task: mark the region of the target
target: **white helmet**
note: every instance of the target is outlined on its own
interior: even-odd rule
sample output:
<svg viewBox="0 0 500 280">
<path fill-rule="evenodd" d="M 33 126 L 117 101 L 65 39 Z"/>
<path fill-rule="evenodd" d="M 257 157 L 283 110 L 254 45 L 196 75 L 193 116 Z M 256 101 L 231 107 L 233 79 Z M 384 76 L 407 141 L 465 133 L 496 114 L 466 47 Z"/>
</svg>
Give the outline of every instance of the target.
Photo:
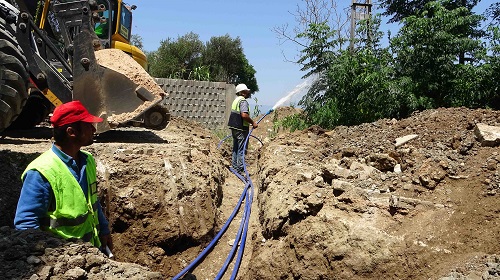
<svg viewBox="0 0 500 280">
<path fill-rule="evenodd" d="M 238 84 L 236 87 L 236 94 L 238 94 L 240 92 L 245 90 L 250 91 L 245 84 Z"/>
</svg>

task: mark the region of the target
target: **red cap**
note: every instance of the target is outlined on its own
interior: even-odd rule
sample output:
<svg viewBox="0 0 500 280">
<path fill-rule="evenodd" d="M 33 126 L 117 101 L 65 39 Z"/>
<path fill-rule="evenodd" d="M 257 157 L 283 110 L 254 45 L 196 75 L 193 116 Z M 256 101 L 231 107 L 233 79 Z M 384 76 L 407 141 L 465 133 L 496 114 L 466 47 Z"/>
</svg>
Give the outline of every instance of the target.
<svg viewBox="0 0 500 280">
<path fill-rule="evenodd" d="M 79 121 L 91 123 L 98 123 L 103 121 L 103 119 L 90 114 L 80 101 L 70 101 L 72 102 L 65 103 L 57 107 L 56 107 L 50 120 L 54 128 L 55 127 L 59 127 Z"/>
</svg>

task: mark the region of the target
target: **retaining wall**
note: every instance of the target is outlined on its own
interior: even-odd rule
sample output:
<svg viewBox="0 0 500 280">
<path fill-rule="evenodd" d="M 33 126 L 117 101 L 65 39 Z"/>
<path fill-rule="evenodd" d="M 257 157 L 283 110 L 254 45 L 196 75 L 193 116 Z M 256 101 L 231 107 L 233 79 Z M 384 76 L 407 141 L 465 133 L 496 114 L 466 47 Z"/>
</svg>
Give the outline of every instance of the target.
<svg viewBox="0 0 500 280">
<path fill-rule="evenodd" d="M 156 81 L 168 95 L 165 100 L 165 102 L 170 112 L 172 117 L 180 117 L 198 122 L 210 129 L 218 129 L 226 127 L 230 112 L 231 104 L 234 99 L 235 85 L 222 82 L 211 82 L 160 78 L 156 78 Z"/>
</svg>

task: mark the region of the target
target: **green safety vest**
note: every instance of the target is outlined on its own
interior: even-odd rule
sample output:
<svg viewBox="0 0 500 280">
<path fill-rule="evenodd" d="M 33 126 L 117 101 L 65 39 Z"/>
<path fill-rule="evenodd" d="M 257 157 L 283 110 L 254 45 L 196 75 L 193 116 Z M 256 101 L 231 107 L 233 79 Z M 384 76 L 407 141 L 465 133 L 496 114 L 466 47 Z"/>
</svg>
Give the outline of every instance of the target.
<svg viewBox="0 0 500 280">
<path fill-rule="evenodd" d="M 37 170 L 47 179 L 51 186 L 55 199 L 55 210 L 47 212 L 47 216 L 40 221 L 40 225 L 42 229 L 49 231 L 66 239 L 71 238 L 77 238 L 92 243 L 95 247 L 100 247 L 101 243 L 99 237 L 99 224 L 97 210 L 98 201 L 97 194 L 96 164 L 94 159 L 90 153 L 83 151 L 87 156 L 86 171 L 88 186 L 88 194 L 84 193 L 76 178 L 72 175 L 67 166 L 51 149 L 42 154 L 27 166 L 21 177 L 24 180 L 27 170 Z"/>
<path fill-rule="evenodd" d="M 233 102 L 232 104 L 230 118 L 229 116 L 228 126 L 233 129 L 243 130 L 244 131 L 248 131 L 249 129 L 249 123 L 246 121 L 241 117 L 240 106 L 241 101 L 245 100 L 246 99 L 242 96 L 238 96 Z"/>
</svg>

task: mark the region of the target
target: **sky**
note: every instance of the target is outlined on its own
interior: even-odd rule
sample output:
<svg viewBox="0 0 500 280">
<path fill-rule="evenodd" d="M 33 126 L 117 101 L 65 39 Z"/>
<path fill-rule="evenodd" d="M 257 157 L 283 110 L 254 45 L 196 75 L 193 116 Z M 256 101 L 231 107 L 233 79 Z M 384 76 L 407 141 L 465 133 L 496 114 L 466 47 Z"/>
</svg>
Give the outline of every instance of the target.
<svg viewBox="0 0 500 280">
<path fill-rule="evenodd" d="M 229 35 L 233 38 L 240 37 L 244 52 L 250 64 L 254 67 L 259 90 L 252 98 L 257 98 L 257 104 L 271 106 L 301 83 L 301 78 L 304 74 L 298 65 L 285 61 L 282 51 L 291 59 L 299 55 L 295 45 L 290 44 L 282 45 L 272 29 L 284 24 L 295 25 L 294 17 L 288 12 L 295 12 L 297 3 L 302 1 L 286 0 L 256 0 L 248 1 L 234 0 L 230 1 L 214 0 L 191 0 L 187 1 L 173 0 L 158 1 L 146 0 L 128 0 L 127 4 L 136 5 L 138 9 L 134 10 L 132 33 L 140 35 L 143 40 L 144 50 L 149 51 L 154 51 L 158 49 L 161 41 L 170 38 L 175 39 L 190 32 L 198 34 L 203 42 L 209 41 L 210 37 Z"/>
<path fill-rule="evenodd" d="M 308 82 L 300 79 L 305 73 L 301 71 L 299 65 L 285 61 L 284 53 L 288 60 L 296 60 L 300 53 L 297 45 L 290 43 L 281 44 L 273 28 L 287 24 L 291 27 L 297 26 L 293 13 L 297 11 L 297 6 L 304 1 L 298 0 L 234 0 L 230 1 L 214 0 L 190 0 L 186 1 L 174 0 L 155 1 L 151 0 L 126 0 L 126 4 L 138 6 L 133 15 L 133 22 L 132 33 L 140 35 L 143 40 L 143 46 L 146 51 L 154 51 L 158 49 L 162 40 L 169 38 L 175 39 L 190 32 L 198 34 L 202 42 L 207 42 L 211 37 L 229 35 L 233 38 L 239 37 L 242 42 L 244 52 L 250 64 L 254 67 L 259 90 L 252 98 L 257 98 L 257 104 L 265 106 L 273 106 L 292 93 L 292 95 L 283 105 L 296 105 L 301 95 L 301 89 Z M 397 26 L 385 26 L 385 29 L 391 29 L 394 37 L 397 30 Z M 346 7 L 351 4 L 351 0 L 339 0 L 338 3 L 345 3 Z M 481 6 L 488 6 L 491 0 L 482 0 Z"/>
</svg>

